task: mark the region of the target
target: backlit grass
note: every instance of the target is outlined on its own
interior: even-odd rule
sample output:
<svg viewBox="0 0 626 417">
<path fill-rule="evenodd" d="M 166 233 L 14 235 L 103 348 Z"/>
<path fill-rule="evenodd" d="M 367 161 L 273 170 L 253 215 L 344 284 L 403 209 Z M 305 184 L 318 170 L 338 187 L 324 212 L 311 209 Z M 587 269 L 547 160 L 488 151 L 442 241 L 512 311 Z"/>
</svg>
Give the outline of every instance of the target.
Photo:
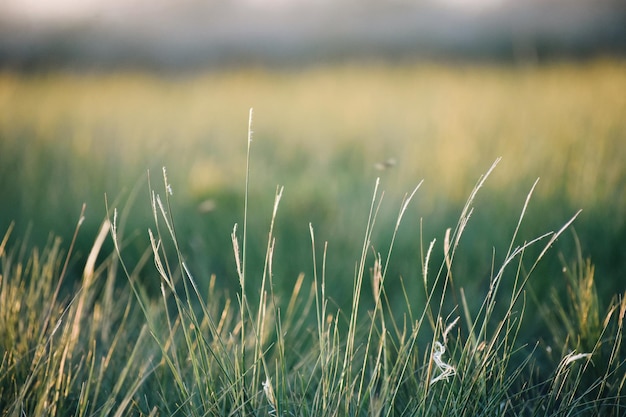
<svg viewBox="0 0 626 417">
<path fill-rule="evenodd" d="M 362 204 L 372 182 L 378 175 L 388 196 L 398 198 L 419 179 L 426 179 L 422 197 L 414 204 L 420 217 L 427 218 L 427 237 L 434 237 L 435 225 L 450 225 L 477 177 L 497 156 L 506 161 L 485 192 L 490 220 L 502 220 L 498 227 L 476 226 L 482 232 L 474 239 L 488 248 L 505 240 L 515 207 L 537 177 L 542 178 L 536 193 L 538 211 L 555 226 L 567 213 L 584 208 L 576 228 L 586 252 L 594 258 L 600 274 L 623 275 L 626 268 L 622 259 L 626 210 L 624 156 L 626 72 L 622 61 L 602 61 L 579 64 L 553 64 L 541 67 L 410 65 L 395 67 L 385 65 L 324 67 L 290 71 L 238 70 L 183 76 L 161 76 L 139 73 L 89 74 L 62 73 L 29 75 L 5 73 L 0 76 L 0 187 L 3 197 L 1 224 L 5 229 L 13 219 L 21 235 L 31 221 L 35 223 L 30 238 L 44 243 L 50 230 L 67 237 L 84 201 L 88 203 L 85 227 L 95 233 L 103 215 L 103 194 L 126 201 L 132 187 L 145 176 L 146 169 L 168 166 L 176 192 L 180 228 L 188 230 L 189 251 L 216 254 L 202 260 L 207 273 L 230 271 L 228 229 L 242 210 L 245 127 L 241 127 L 250 106 L 257 110 L 251 198 L 260 201 L 258 210 L 268 212 L 277 183 L 286 187 L 283 204 L 288 214 L 277 223 L 277 234 L 295 242 L 289 249 L 300 265 L 306 257 L 307 223 L 317 224 L 319 234 L 349 244 L 359 214 L 355 208 Z M 131 223 L 143 230 L 147 225 L 147 213 L 135 209 Z M 278 274 L 291 284 L 300 271 L 298 266 Z M 484 277 L 488 272 L 490 259 L 485 259 L 472 271 Z M 374 165 L 392 158 L 397 162 L 390 170 L 378 171 Z M 393 213 L 383 213 L 380 220 L 393 223 Z"/>
<path fill-rule="evenodd" d="M 56 415 L 622 415 L 624 410 L 624 251 L 626 98 L 626 70 L 619 60 L 529 67 L 415 65 L 318 67 L 294 71 L 241 70 L 174 77 L 140 73 L 0 75 L 0 226 L 2 230 L 0 288 L 0 408 L 3 416 Z M 249 106 L 256 108 L 250 154 L 246 154 L 247 120 Z M 499 155 L 502 160 L 476 194 L 472 191 L 479 178 Z M 161 166 L 169 167 L 165 187 L 161 187 Z M 421 184 L 406 206 L 403 196 Z"/>
<path fill-rule="evenodd" d="M 565 322 L 566 338 L 558 325 L 552 329 L 553 344 L 546 345 L 520 337 L 526 318 L 526 283 L 534 278 L 536 267 L 550 252 L 553 244 L 575 220 L 576 214 L 560 228 L 521 242 L 518 237 L 534 189 L 519 210 L 519 219 L 502 263 L 495 264 L 487 287 L 475 309 L 462 286 L 454 290 L 454 265 L 464 233 L 475 214 L 473 202 L 492 170 L 479 180 L 471 193 L 455 227 L 445 231 L 443 241 L 420 242 L 423 256 L 415 261 L 421 279 L 390 288 L 387 281 L 397 236 L 407 231 L 402 221 L 421 184 L 401 202 L 396 224 L 389 241 L 381 242 L 374 238 L 378 213 L 385 200 L 376 182 L 362 239 L 362 253 L 356 258 L 350 309 L 339 310 L 329 301 L 333 291 L 327 269 L 328 245 L 317 241 L 314 226 L 310 226 L 311 256 L 310 277 L 300 276 L 290 295 L 278 292 L 273 283 L 276 239 L 274 232 L 283 190 L 278 191 L 269 223 L 264 267 L 258 271 L 246 266 L 247 229 L 233 228 L 232 241 L 240 287 L 237 297 L 225 297 L 211 277 L 207 293 L 202 293 L 196 277 L 182 255 L 171 210 L 172 188 L 163 169 L 163 192 L 150 188 L 154 224 L 148 231 L 153 265 L 149 280 L 142 284 L 133 265 L 126 264 L 123 253 L 124 232 L 117 209 L 105 221 L 86 263 L 80 283 L 61 291 L 66 269 L 58 240 L 29 255 L 11 250 L 9 231 L 0 246 L 3 268 L 0 278 L 1 320 L 0 404 L 3 416 L 40 415 L 151 415 L 183 416 L 264 415 L 314 416 L 361 415 L 386 416 L 404 415 L 619 416 L 624 412 L 624 349 L 622 345 L 626 294 L 618 294 L 602 312 L 596 303 L 592 267 L 580 262 L 581 274 L 572 276 L 570 297 L 565 304 L 554 301 L 540 302 L 544 321 Z M 104 237 L 111 234 L 116 255 L 94 265 Z M 120 288 L 110 285 L 118 270 L 128 279 Z M 147 296 L 144 285 L 160 286 L 160 297 Z M 402 305 L 390 302 L 390 294 L 399 292 L 405 297 Z M 259 291 L 248 291 L 246 281 L 257 278 Z M 422 300 L 411 297 L 410 287 L 421 287 Z M 538 246 L 538 256 L 528 259 L 527 251 Z M 580 318 L 602 315 L 602 322 Z M 360 299 L 366 293 L 372 294 L 370 303 Z M 436 246 L 443 248 L 443 256 L 434 255 Z M 244 213 L 244 224 L 254 211 Z M 551 315 L 554 308 L 565 314 Z"/>
</svg>

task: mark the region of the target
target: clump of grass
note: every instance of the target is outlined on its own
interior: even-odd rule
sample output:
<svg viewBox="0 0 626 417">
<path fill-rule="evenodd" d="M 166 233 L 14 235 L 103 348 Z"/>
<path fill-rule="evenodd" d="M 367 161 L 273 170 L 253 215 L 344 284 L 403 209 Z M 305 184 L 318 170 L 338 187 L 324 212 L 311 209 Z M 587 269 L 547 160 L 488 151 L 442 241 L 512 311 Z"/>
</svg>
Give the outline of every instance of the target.
<svg viewBox="0 0 626 417">
<path fill-rule="evenodd" d="M 7 248 L 12 228 L 7 231 L 0 245 L 0 258 L 2 265 L 0 276 L 0 415 L 15 417 L 35 415 L 66 416 L 118 416 L 127 415 L 135 394 L 151 372 L 153 366 L 145 348 L 148 335 L 133 307 L 135 300 L 115 290 L 113 283 L 116 276 L 116 257 L 110 256 L 96 268 L 96 259 L 109 229 L 109 222 L 105 221 L 88 257 L 77 287 L 68 291 L 67 274 L 74 242 L 65 256 L 62 251 L 60 238 L 51 239 L 42 252 L 35 248 L 27 255 L 27 243 L 13 250 Z M 75 237 L 83 220 L 82 212 Z"/>
<path fill-rule="evenodd" d="M 366 220 L 360 253 L 355 254 L 352 294 L 349 310 L 332 307 L 333 280 L 339 279 L 327 268 L 330 243 L 318 243 L 314 224 L 309 224 L 311 244 L 311 277 L 300 274 L 290 294 L 275 290 L 274 277 L 275 250 L 278 244 L 274 228 L 284 190 L 278 187 L 269 220 L 264 265 L 258 270 L 247 265 L 250 205 L 246 194 L 242 232 L 236 224 L 231 234 L 239 289 L 234 300 L 217 287 L 218 276 L 196 278 L 183 254 L 172 211 L 173 189 L 163 168 L 163 193 L 157 192 L 149 181 L 153 225 L 148 231 L 150 246 L 146 256 L 154 261 L 155 280 L 142 277 L 124 261 L 124 219 L 113 208 L 110 223 L 106 220 L 86 262 L 78 288 L 63 289 L 72 249 L 64 257 L 57 239 L 42 252 L 7 251 L 8 232 L 0 245 L 3 272 L 0 278 L 0 416 L 44 415 L 291 416 L 411 416 L 415 415 L 500 416 L 624 415 L 625 359 L 622 342 L 626 294 L 612 300 L 604 316 L 594 291 L 592 264 L 580 262 L 569 278 L 570 296 L 540 304 L 552 325 L 553 359 L 539 362 L 536 341 L 519 339 L 527 307 L 526 288 L 539 264 L 576 218 L 578 212 L 559 229 L 525 240 L 521 238 L 524 220 L 537 182 L 530 189 L 500 264 L 495 262 L 481 302 L 472 302 L 462 286 L 457 288 L 455 262 L 465 230 L 474 216 L 474 200 L 500 161 L 497 160 L 471 191 L 455 227 L 445 230 L 441 241 L 420 242 L 423 250 L 414 262 L 421 275 L 415 282 L 400 280 L 398 289 L 390 286 L 389 267 L 396 260 L 394 246 L 399 234 L 416 233 L 403 226 L 403 219 L 421 183 L 403 198 L 389 241 L 376 241 L 377 218 L 385 200 L 377 180 Z M 97 265 L 97 255 L 108 230 L 115 244 L 115 253 Z M 251 130 L 249 126 L 246 190 L 250 181 Z M 119 267 L 127 280 L 116 289 L 114 282 Z M 158 285 L 159 297 L 151 297 L 146 285 Z M 201 278 L 209 281 L 204 293 Z M 414 297 L 418 286 L 424 297 Z M 363 298 L 371 290 L 371 303 Z"/>
<path fill-rule="evenodd" d="M 623 396 L 625 382 L 624 369 L 626 361 L 623 343 L 623 325 L 626 312 L 626 293 L 614 297 L 604 311 L 601 305 L 595 283 L 595 269 L 590 259 L 583 259 L 580 242 L 574 233 L 577 258 L 570 266 L 562 259 L 564 277 L 566 281 L 566 293 L 564 297 L 553 290 L 551 294 L 551 304 L 541 306 L 541 314 L 549 327 L 551 339 L 546 341 L 546 355 L 551 358 L 561 358 L 547 390 L 559 394 L 540 405 L 545 409 L 555 408 L 564 413 L 570 410 L 583 410 L 592 415 L 621 415 L 626 407 Z"/>
<path fill-rule="evenodd" d="M 171 187 L 164 172 L 165 199 L 151 189 L 155 229 L 149 231 L 153 257 L 161 282 L 162 303 L 157 315 L 139 289 L 130 281 L 162 356 L 165 374 L 170 374 L 169 397 L 163 397 L 160 406 L 170 415 L 278 415 L 283 416 L 390 415 L 559 415 L 563 413 L 582 415 L 599 410 L 617 416 L 621 410 L 622 381 L 617 370 L 625 368 L 619 345 L 608 362 L 610 370 L 594 383 L 596 387 L 611 387 L 612 396 L 585 400 L 586 392 L 581 393 L 581 374 L 571 371 L 582 359 L 590 363 L 591 353 L 563 352 L 554 372 L 545 381 L 532 381 L 534 348 L 518 338 L 526 306 L 525 287 L 537 265 L 577 216 L 572 217 L 561 229 L 518 243 L 518 236 L 533 190 L 529 191 L 502 265 L 494 267 L 487 293 L 478 311 L 472 311 L 462 287 L 458 292 L 462 304 L 449 307 L 447 300 L 453 293 L 454 258 L 465 229 L 473 213 L 473 200 L 498 162 L 497 161 L 471 192 L 456 227 L 444 233 L 443 258 L 432 274 L 434 239 L 421 259 L 425 303 L 416 306 L 403 282 L 401 289 L 406 303 L 403 312 L 389 302 L 386 273 L 393 256 L 393 247 L 404 213 L 419 186 L 403 201 L 385 256 L 376 251 L 372 238 L 383 197 L 377 181 L 366 224 L 361 254 L 355 265 L 351 310 L 331 310 L 326 266 L 328 245 L 324 244 L 320 262 L 314 228 L 311 224 L 313 279 L 308 295 L 302 291 L 304 277 L 300 276 L 286 306 L 273 286 L 274 225 L 283 189 L 277 191 L 269 227 L 264 268 L 259 271 L 246 270 L 246 209 L 242 237 L 234 226 L 232 238 L 240 287 L 237 302 L 218 300 L 213 276 L 208 296 L 203 295 L 179 247 L 170 206 Z M 374 304 L 366 313 L 361 310 L 367 270 L 371 271 Z M 514 269 L 512 292 L 504 295 L 499 291 L 509 269 Z M 621 311 L 612 335 L 621 339 L 624 301 L 612 308 Z M 249 296 L 247 280 L 260 279 L 259 294 Z M 540 245 L 539 255 L 528 262 L 524 257 L 528 248 Z M 313 309 L 314 321 L 306 320 Z M 505 302 L 504 310 L 495 305 Z M 112 231 L 116 238 L 115 220 Z"/>
</svg>

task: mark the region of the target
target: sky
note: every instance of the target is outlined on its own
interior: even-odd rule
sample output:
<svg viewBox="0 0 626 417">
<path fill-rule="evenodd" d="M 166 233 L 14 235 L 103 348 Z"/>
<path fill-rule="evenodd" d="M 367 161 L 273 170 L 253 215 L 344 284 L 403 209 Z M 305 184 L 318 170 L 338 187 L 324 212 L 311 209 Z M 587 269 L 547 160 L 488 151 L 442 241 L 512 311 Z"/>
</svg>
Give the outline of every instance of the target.
<svg viewBox="0 0 626 417">
<path fill-rule="evenodd" d="M 217 62 L 269 60 L 274 61 L 305 58 L 311 60 L 372 54 L 387 57 L 410 56 L 500 57 L 569 55 L 576 56 L 626 52 L 626 3 L 622 0 L 0 0 L 0 66 L 21 67 L 50 62 L 94 63 L 145 62 L 157 65 L 202 65 Z"/>
<path fill-rule="evenodd" d="M 122 13 L 127 9 L 142 10 L 151 10 L 188 5 L 194 2 L 194 0 L 135 0 L 131 1 L 125 0 L 3 0 L 0 4 L 0 14 L 16 19 L 31 21 L 47 21 L 52 22 L 56 21 L 89 19 L 98 16 L 105 17 Z M 423 3 L 429 2 L 445 8 L 456 10 L 460 12 L 476 12 L 496 7 L 509 0 L 420 0 Z M 238 3 L 244 6 L 272 10 L 282 9 L 296 5 L 307 5 L 324 3 L 333 4 L 333 0 L 229 0 L 233 4 Z M 403 3 L 410 3 L 419 2 L 419 0 L 390 0 L 390 2 Z"/>
</svg>

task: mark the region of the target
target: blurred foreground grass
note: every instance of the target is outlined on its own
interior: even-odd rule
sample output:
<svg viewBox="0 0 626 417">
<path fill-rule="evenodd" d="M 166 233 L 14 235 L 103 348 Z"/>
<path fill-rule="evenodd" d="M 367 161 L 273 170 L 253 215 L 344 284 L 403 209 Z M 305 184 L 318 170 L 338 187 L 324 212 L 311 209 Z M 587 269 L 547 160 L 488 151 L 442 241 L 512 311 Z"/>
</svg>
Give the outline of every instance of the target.
<svg viewBox="0 0 626 417">
<path fill-rule="evenodd" d="M 69 241 L 83 202 L 87 203 L 86 221 L 79 238 L 78 250 L 86 256 L 105 213 L 104 193 L 112 206 L 131 204 L 127 218 L 127 250 L 138 255 L 147 247 L 146 226 L 151 224 L 145 171 L 160 179 L 161 166 L 166 166 L 173 189 L 173 212 L 183 250 L 199 277 L 216 273 L 218 282 L 235 290 L 237 282 L 230 236 L 234 223 L 242 221 L 248 108 L 255 107 L 251 173 L 250 265 L 262 264 L 276 185 L 286 186 L 276 223 L 275 282 L 290 288 L 300 271 L 310 275 L 312 266 L 308 227 L 313 223 L 318 241 L 329 241 L 328 272 L 339 299 L 348 298 L 375 179 L 379 175 L 385 195 L 374 243 L 384 248 L 393 228 L 402 195 L 424 178 L 423 185 L 408 212 L 395 248 L 396 263 L 388 281 L 419 279 L 421 242 L 444 241 L 440 231 L 453 226 L 472 186 L 498 156 L 504 157 L 476 202 L 478 209 L 464 236 L 462 258 L 455 260 L 457 281 L 471 291 L 486 286 L 492 264 L 491 249 L 509 241 L 526 194 L 537 177 L 541 178 L 522 229 L 522 239 L 560 227 L 579 207 L 584 210 L 574 225 L 586 255 L 595 263 L 600 293 L 611 295 L 624 290 L 626 235 L 626 63 L 606 60 L 581 64 L 561 63 L 538 67 L 413 65 L 347 65 L 287 71 L 248 69 L 179 76 L 161 76 L 136 72 L 101 74 L 56 73 L 31 75 L 0 73 L 0 235 L 15 221 L 14 239 L 41 245 L 51 231 Z M 562 279 L 555 261 L 535 285 Z M 572 238 L 556 244 L 567 260 L 574 256 Z M 381 161 L 395 161 L 389 169 L 379 170 Z"/>
</svg>

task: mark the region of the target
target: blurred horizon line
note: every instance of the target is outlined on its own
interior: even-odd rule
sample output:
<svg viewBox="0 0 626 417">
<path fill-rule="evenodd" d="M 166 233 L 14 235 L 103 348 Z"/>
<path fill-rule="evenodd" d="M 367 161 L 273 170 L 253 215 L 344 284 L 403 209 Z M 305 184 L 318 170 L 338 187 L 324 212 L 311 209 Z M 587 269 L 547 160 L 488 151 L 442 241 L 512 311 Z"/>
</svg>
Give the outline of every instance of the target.
<svg viewBox="0 0 626 417">
<path fill-rule="evenodd" d="M 274 8 L 236 7 L 234 1 L 201 3 L 196 0 L 188 0 L 178 7 L 163 0 L 160 7 L 144 9 L 140 8 L 77 19 L 45 21 L 15 19 L 0 13 L 0 68 L 21 71 L 55 68 L 113 69 L 127 67 L 178 70 L 245 65 L 294 66 L 345 60 L 379 59 L 386 60 L 490 60 L 531 62 L 563 58 L 584 58 L 609 55 L 626 56 L 626 6 L 618 0 L 554 0 L 547 2 L 532 0 L 522 3 L 502 0 L 482 9 L 462 10 L 432 2 L 412 3 L 400 0 L 386 3 L 376 0 L 354 3 L 350 1 L 333 6 L 328 1 L 314 7 L 306 0 L 298 6 Z"/>
</svg>

